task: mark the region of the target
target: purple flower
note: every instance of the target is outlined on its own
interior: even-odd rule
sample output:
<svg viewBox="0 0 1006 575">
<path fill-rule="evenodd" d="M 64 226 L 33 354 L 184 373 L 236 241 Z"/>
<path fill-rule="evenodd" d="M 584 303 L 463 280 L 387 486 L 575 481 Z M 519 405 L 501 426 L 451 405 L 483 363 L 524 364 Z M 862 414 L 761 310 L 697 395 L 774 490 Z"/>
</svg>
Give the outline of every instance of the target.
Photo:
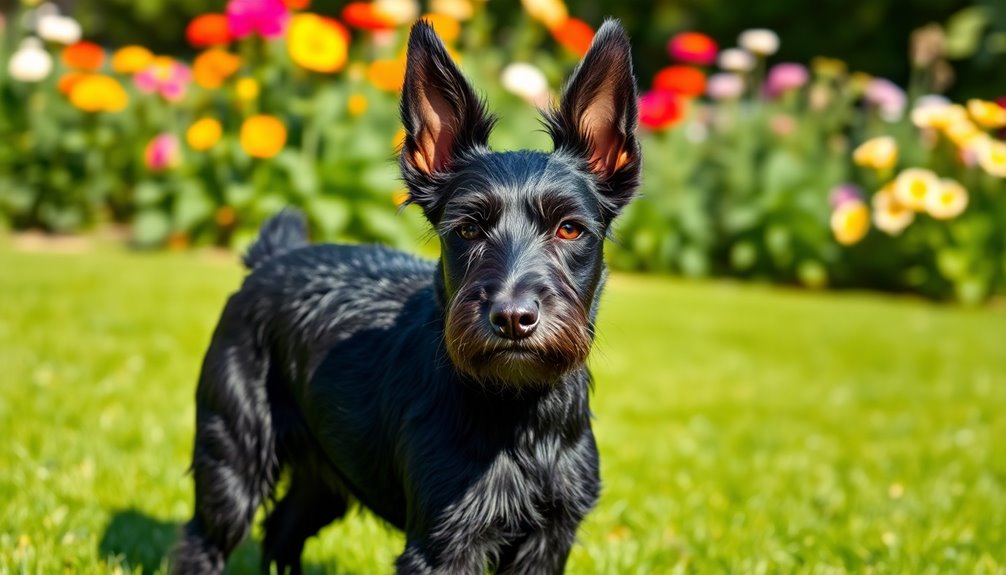
<svg viewBox="0 0 1006 575">
<path fill-rule="evenodd" d="M 907 97 L 905 91 L 891 81 L 880 78 L 874 78 L 867 84 L 864 96 L 867 102 L 877 107 L 881 117 L 888 122 L 898 121 L 903 115 L 907 102 Z"/>
<path fill-rule="evenodd" d="M 256 33 L 262 37 L 268 39 L 279 37 L 284 33 L 290 14 L 283 0 L 230 0 L 227 5 L 226 10 L 230 31 L 233 37 L 240 39 Z"/>
<path fill-rule="evenodd" d="M 829 203 L 833 210 L 846 203 L 852 201 L 862 201 L 864 196 L 860 188 L 854 184 L 848 183 L 841 183 L 832 188 L 829 195 Z"/>
<path fill-rule="evenodd" d="M 770 97 L 776 97 L 788 91 L 800 88 L 806 84 L 809 78 L 809 74 L 806 67 L 797 63 L 781 63 L 774 66 L 769 70 L 766 81 L 766 91 Z"/>
</svg>

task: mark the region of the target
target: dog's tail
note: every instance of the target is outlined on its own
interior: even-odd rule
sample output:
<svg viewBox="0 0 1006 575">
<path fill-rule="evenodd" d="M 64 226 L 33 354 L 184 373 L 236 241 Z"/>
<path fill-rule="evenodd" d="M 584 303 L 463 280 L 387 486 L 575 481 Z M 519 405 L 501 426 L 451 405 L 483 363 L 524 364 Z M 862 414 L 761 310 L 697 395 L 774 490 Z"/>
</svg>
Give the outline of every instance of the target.
<svg viewBox="0 0 1006 575">
<path fill-rule="evenodd" d="M 303 213 L 295 209 L 286 208 L 265 222 L 260 231 L 258 238 L 249 248 L 243 258 L 243 263 L 250 269 L 255 269 L 267 261 L 282 254 L 304 246 L 308 245 L 307 224 Z"/>
</svg>

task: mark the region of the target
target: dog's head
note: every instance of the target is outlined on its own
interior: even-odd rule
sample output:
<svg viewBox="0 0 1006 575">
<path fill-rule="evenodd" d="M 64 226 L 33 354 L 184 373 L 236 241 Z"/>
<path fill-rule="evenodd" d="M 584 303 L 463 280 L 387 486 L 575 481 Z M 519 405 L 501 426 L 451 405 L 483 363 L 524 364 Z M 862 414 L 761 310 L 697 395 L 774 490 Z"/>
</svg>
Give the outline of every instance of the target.
<svg viewBox="0 0 1006 575">
<path fill-rule="evenodd" d="M 600 28 L 590 48 L 568 82 L 557 106 L 544 114 L 544 123 L 555 144 L 552 154 L 529 151 L 496 153 L 487 147 L 495 119 L 461 73 L 430 26 L 421 21 L 412 28 L 401 111 L 406 134 L 400 160 L 411 203 L 420 205 L 439 237 L 446 304 L 446 347 L 457 369 L 480 380 L 519 385 L 550 382 L 586 361 L 594 336 L 594 308 L 604 276 L 603 241 L 614 218 L 636 193 L 640 169 L 640 149 L 635 134 L 637 119 L 636 91 L 628 39 L 618 23 L 610 20 Z"/>
</svg>

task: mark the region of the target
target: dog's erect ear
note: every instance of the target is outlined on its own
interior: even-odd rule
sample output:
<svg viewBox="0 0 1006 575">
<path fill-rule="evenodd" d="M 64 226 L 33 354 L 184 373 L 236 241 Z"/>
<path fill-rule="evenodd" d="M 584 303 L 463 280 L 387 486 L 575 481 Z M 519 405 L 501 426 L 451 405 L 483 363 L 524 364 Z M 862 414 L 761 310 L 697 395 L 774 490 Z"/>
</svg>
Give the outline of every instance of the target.
<svg viewBox="0 0 1006 575">
<path fill-rule="evenodd" d="M 419 21 L 412 28 L 409 40 L 406 73 L 401 102 L 401 117 L 406 134 L 401 155 L 401 164 L 404 176 L 411 188 L 411 199 L 426 208 L 423 190 L 415 189 L 434 182 L 437 175 L 447 173 L 458 158 L 468 150 L 487 146 L 494 119 L 486 110 L 484 104 L 461 73 L 432 27 L 424 21 Z"/>
<path fill-rule="evenodd" d="M 558 106 L 545 115 L 545 125 L 555 144 L 555 150 L 569 152 L 585 159 L 589 169 L 597 178 L 614 216 L 632 197 L 639 183 L 640 161 L 640 149 L 635 133 L 637 122 L 637 95 L 629 40 L 621 26 L 616 20 L 607 20 L 597 32 L 588 51 L 567 83 Z"/>
</svg>

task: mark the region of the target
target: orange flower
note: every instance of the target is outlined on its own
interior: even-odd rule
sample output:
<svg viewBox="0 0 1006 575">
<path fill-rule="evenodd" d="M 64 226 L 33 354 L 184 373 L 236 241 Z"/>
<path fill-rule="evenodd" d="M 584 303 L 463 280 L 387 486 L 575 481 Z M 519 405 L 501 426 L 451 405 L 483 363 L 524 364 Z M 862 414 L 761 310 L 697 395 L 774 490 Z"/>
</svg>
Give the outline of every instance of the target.
<svg viewBox="0 0 1006 575">
<path fill-rule="evenodd" d="M 234 208 L 230 206 L 222 206 L 215 212 L 214 219 L 218 226 L 222 228 L 227 228 L 232 226 L 236 222 L 237 214 Z"/>
<path fill-rule="evenodd" d="M 586 22 L 576 18 L 571 17 L 566 19 L 550 30 L 555 40 L 561 45 L 571 52 L 581 57 L 586 54 L 593 39 L 594 31 Z"/>
<path fill-rule="evenodd" d="M 359 93 L 354 93 L 348 98 L 347 107 L 350 115 L 355 117 L 363 115 L 366 111 L 368 107 L 368 102 L 365 96 Z"/>
<path fill-rule="evenodd" d="M 282 0 L 288 9 L 295 10 L 302 10 L 307 8 L 311 4 L 311 0 Z"/>
<path fill-rule="evenodd" d="M 379 89 L 391 92 L 396 92 L 401 90 L 404 83 L 406 63 L 404 59 L 383 59 L 372 62 L 368 69 L 368 78 L 373 85 Z"/>
<path fill-rule="evenodd" d="M 118 50 L 113 54 L 111 64 L 113 70 L 118 73 L 123 74 L 133 74 L 145 69 L 151 64 L 154 58 L 153 54 L 145 47 L 133 45 L 124 47 Z"/>
<path fill-rule="evenodd" d="M 698 97 L 706 92 L 706 76 L 701 70 L 688 66 L 675 65 L 663 69 L 654 77 L 653 84 L 654 89 L 674 92 L 680 95 L 688 97 Z"/>
<path fill-rule="evenodd" d="M 70 89 L 69 98 L 70 102 L 79 109 L 86 112 L 97 112 L 102 111 L 117 112 L 125 108 L 128 103 L 128 96 L 118 81 L 108 76 L 96 75 L 87 75 L 75 82 Z"/>
<path fill-rule="evenodd" d="M 277 117 L 266 115 L 256 115 L 245 120 L 240 130 L 240 144 L 244 151 L 250 156 L 258 158 L 271 158 L 277 155 L 284 147 L 287 135 L 286 128 Z"/>
<path fill-rule="evenodd" d="M 193 123 L 186 131 L 186 140 L 191 148 L 198 151 L 204 151 L 213 147 L 220 140 L 222 133 L 222 127 L 219 121 L 213 118 L 203 118 Z"/>
<path fill-rule="evenodd" d="M 88 73 L 70 71 L 59 78 L 57 86 L 59 91 L 68 97 L 70 93 L 75 85 L 82 79 L 88 76 Z"/>
<path fill-rule="evenodd" d="M 241 65 L 241 58 L 217 47 L 203 52 L 196 57 L 193 63 L 193 76 L 196 83 L 207 89 L 216 89 L 222 86 L 226 79 L 238 71 Z"/>
<path fill-rule="evenodd" d="M 389 30 L 395 28 L 395 22 L 387 15 L 378 10 L 375 4 L 370 2 L 351 2 L 344 7 L 341 13 L 342 19 L 350 26 L 356 28 L 375 31 L 384 30 Z"/>
<path fill-rule="evenodd" d="M 422 19 L 429 23 L 434 29 L 437 34 L 442 38 L 445 43 L 450 43 L 455 41 L 460 35 L 460 25 L 458 21 L 450 16 L 438 13 L 431 13 L 423 15 Z"/>
<path fill-rule="evenodd" d="M 104 50 L 98 45 L 92 42 L 82 41 L 69 46 L 63 50 L 61 57 L 63 62 L 68 68 L 89 71 L 96 71 L 101 68 L 105 58 Z"/>
<path fill-rule="evenodd" d="M 332 73 L 341 70 L 346 63 L 348 56 L 349 33 L 343 26 L 333 19 L 320 17 L 314 14 L 297 14 L 292 18 L 288 31 L 287 46 L 290 57 L 298 65 L 309 70 L 325 73 Z"/>
<path fill-rule="evenodd" d="M 671 57 L 682 62 L 694 64 L 707 65 L 712 64 L 716 59 L 718 47 L 715 41 L 707 35 L 696 32 L 685 32 L 676 35 L 669 42 L 667 48 Z"/>
<path fill-rule="evenodd" d="M 229 43 L 232 38 L 228 22 L 227 15 L 212 13 L 198 16 L 190 22 L 186 29 L 186 38 L 193 47 L 204 47 Z"/>
</svg>

